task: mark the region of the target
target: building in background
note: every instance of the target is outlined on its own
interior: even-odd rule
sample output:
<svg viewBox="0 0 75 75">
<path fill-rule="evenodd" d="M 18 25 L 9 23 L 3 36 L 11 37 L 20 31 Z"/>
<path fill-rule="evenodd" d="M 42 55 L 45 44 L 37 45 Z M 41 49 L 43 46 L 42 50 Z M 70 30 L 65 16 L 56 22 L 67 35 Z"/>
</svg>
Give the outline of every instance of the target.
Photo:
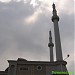
<svg viewBox="0 0 75 75">
<path fill-rule="evenodd" d="M 52 41 L 52 35 L 50 30 L 49 33 L 49 42 L 48 46 L 50 50 L 50 61 L 27 61 L 27 60 L 22 58 L 18 58 L 18 60 L 8 60 L 9 64 L 9 67 L 4 71 L 0 71 L 0 75 L 69 75 L 66 67 L 67 62 L 63 60 L 62 52 L 61 43 L 60 39 L 59 28 L 58 24 L 59 18 L 57 14 L 56 8 L 54 2 L 53 5 L 53 12 L 52 21 L 54 25 L 54 29 L 55 39 L 56 55 L 56 61 L 54 61 L 53 49 L 54 45 Z"/>
</svg>

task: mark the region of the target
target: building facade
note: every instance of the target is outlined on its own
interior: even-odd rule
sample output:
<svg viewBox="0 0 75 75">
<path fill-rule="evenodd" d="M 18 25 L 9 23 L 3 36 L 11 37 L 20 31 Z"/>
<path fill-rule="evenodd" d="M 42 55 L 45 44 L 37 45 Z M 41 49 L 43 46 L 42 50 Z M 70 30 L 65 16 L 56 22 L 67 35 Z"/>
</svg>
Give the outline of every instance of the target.
<svg viewBox="0 0 75 75">
<path fill-rule="evenodd" d="M 54 29 L 55 39 L 56 55 L 56 61 L 54 61 L 53 49 L 54 45 L 52 41 L 52 38 L 51 31 L 49 31 L 49 42 L 48 46 L 50 50 L 50 61 L 26 61 L 28 60 L 21 58 L 16 59 L 18 60 L 8 60 L 9 64 L 9 66 L 5 71 L 1 71 L 0 74 L 1 75 L 69 75 L 66 67 L 67 62 L 63 60 L 62 52 L 61 43 L 60 39 L 59 28 L 58 24 L 59 18 L 57 14 L 56 8 L 54 2 L 53 4 L 53 12 L 52 21 L 54 25 Z"/>
<path fill-rule="evenodd" d="M 28 61 L 24 59 L 20 58 L 17 59 L 19 60 L 8 60 L 9 64 L 9 68 L 6 69 L 8 70 L 4 72 L 0 72 L 0 75 L 53 75 L 57 73 L 55 72 L 65 72 L 68 73 L 66 72 L 67 70 L 66 66 L 67 62 L 63 61 L 49 62 L 50 61 L 46 62 L 48 61 Z M 65 74 L 63 75 L 67 75 L 69 74 Z M 58 75 L 60 75 L 59 73 Z"/>
</svg>

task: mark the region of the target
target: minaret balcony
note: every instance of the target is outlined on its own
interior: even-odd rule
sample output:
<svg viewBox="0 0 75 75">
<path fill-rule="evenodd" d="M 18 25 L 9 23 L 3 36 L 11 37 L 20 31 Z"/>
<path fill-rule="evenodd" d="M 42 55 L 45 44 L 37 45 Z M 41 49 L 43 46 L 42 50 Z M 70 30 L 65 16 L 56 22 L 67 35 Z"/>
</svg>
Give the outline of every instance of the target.
<svg viewBox="0 0 75 75">
<path fill-rule="evenodd" d="M 59 17 L 57 15 L 53 15 L 52 18 L 52 22 L 54 22 L 54 20 L 58 20 L 59 22 Z"/>
<path fill-rule="evenodd" d="M 55 45 L 53 43 L 49 43 L 48 46 L 49 47 L 53 46 L 52 47 Z"/>
</svg>

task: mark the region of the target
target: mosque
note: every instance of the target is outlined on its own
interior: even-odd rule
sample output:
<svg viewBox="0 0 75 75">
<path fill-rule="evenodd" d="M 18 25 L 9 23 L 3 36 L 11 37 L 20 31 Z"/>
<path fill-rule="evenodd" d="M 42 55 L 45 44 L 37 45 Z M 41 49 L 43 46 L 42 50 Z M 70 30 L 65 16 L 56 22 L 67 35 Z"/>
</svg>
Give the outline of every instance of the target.
<svg viewBox="0 0 75 75">
<path fill-rule="evenodd" d="M 61 43 L 59 31 L 58 20 L 59 22 L 59 16 L 57 14 L 56 8 L 54 2 L 52 6 L 53 6 L 53 12 L 52 21 L 54 25 L 54 30 L 55 40 L 56 54 L 56 61 L 54 61 L 53 49 L 54 45 L 52 41 L 52 37 L 51 30 L 49 32 L 49 42 L 48 46 L 50 50 L 50 61 L 26 61 L 28 60 L 21 58 L 16 59 L 18 60 L 8 60 L 9 66 L 5 71 L 0 71 L 0 75 L 69 75 L 68 72 L 66 65 L 67 65 L 67 62 L 63 60 L 62 50 L 61 47 Z"/>
</svg>

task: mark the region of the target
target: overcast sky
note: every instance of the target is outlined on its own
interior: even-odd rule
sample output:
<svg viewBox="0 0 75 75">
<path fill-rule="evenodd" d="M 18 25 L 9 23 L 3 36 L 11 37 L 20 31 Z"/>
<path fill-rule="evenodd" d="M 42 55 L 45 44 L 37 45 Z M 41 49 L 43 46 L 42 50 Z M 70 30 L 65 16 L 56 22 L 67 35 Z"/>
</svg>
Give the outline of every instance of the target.
<svg viewBox="0 0 75 75">
<path fill-rule="evenodd" d="M 57 11 L 60 18 L 59 25 L 61 41 L 63 54 L 63 59 L 65 59 L 68 53 L 71 56 L 67 59 L 65 60 L 68 62 L 67 66 L 69 71 L 72 71 L 73 73 L 74 67 L 74 12 L 74 0 L 41 0 L 0 0 L 0 70 L 5 70 L 7 68 L 9 64 L 8 64 L 7 60 L 18 60 L 16 59 L 20 57 L 28 60 L 45 61 L 49 61 L 49 50 L 48 46 L 49 38 L 49 31 L 51 28 L 53 40 L 54 43 L 54 35 L 53 24 L 51 20 L 52 14 L 52 5 L 53 1 L 55 2 Z M 55 46 L 54 48 L 54 57 L 56 61 L 55 52 Z"/>
</svg>

